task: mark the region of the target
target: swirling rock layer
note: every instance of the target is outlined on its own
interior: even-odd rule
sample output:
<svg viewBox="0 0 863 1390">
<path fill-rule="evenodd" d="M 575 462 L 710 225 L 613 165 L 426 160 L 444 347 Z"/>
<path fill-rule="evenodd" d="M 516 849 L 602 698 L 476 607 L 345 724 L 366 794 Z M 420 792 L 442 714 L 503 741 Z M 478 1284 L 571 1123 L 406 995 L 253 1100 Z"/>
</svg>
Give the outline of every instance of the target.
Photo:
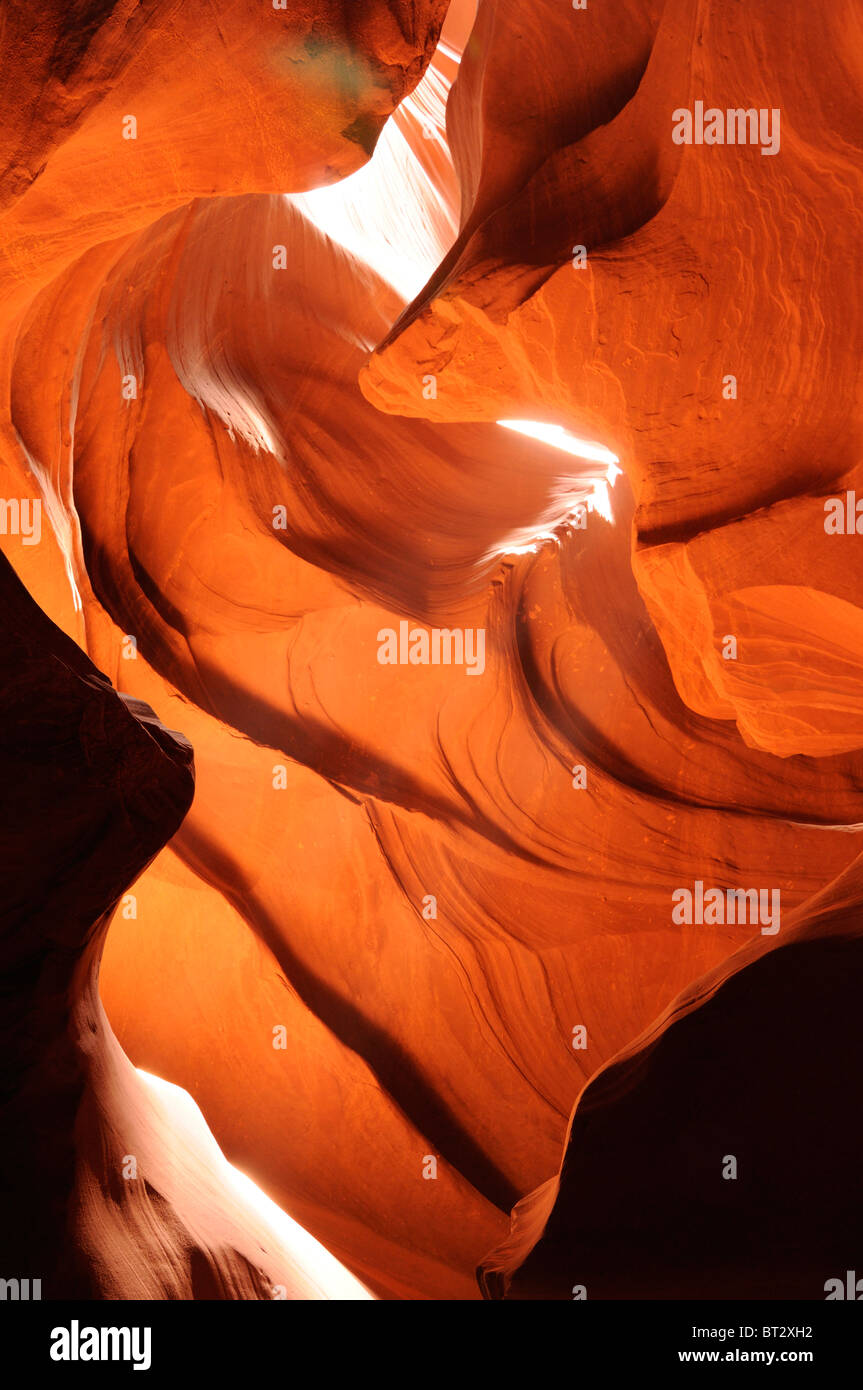
<svg viewBox="0 0 863 1390">
<path fill-rule="evenodd" d="M 9 1278 L 37 1280 L 46 1298 L 365 1297 L 364 1290 L 310 1241 L 291 1240 L 250 1205 L 190 1099 L 173 1087 L 154 1092 L 123 1054 L 106 1019 L 98 994 L 98 966 L 110 917 L 121 895 L 179 824 L 193 797 L 192 753 L 186 739 L 165 729 L 143 702 L 118 695 L 78 647 L 54 627 L 28 596 L 4 557 L 0 557 L 4 620 L 2 703 L 2 875 L 4 899 L 0 945 L 3 981 L 0 1185 L 4 1194 L 2 1256 Z"/>
<path fill-rule="evenodd" d="M 852 1266 L 859 1215 L 848 1194 L 860 1151 L 834 1061 L 860 1052 L 849 1021 L 858 968 L 861 698 L 858 539 L 824 530 L 824 498 L 856 487 L 859 432 L 860 9 L 684 0 L 571 9 L 548 0 L 453 5 L 435 55 L 445 4 L 294 5 L 273 15 L 237 1 L 218 22 L 160 7 L 76 17 L 77 48 L 57 12 L 36 52 L 6 31 L 26 77 L 28 121 L 10 127 L 4 277 L 2 487 L 45 506 L 41 544 L 3 537 L 10 557 L 36 599 L 114 682 L 182 730 L 195 749 L 195 801 L 119 872 L 100 988 L 118 1039 L 135 1064 L 190 1093 L 226 1156 L 380 1297 L 459 1298 L 492 1297 L 700 1296 L 819 1297 L 826 1277 Z M 781 111 L 780 147 L 675 144 L 671 113 L 699 103 Z M 380 663 L 381 634 L 404 626 L 484 632 L 483 667 Z M 776 926 L 674 912 L 678 894 L 702 887 L 777 894 Z M 180 1296 L 264 1296 L 270 1274 L 248 1256 L 173 1275 Z M 780 1169 L 800 1101 L 825 1150 L 801 1198 L 798 1162 Z M 545 421 L 606 447 L 566 453 L 495 422 Z M 296 197 L 357 167 L 396 102 L 400 111 L 359 182 Z M 292 1296 L 356 1288 L 294 1262 Z M 403 288 L 432 266 L 431 280 L 408 307 Z M 127 896 L 124 888 L 174 830 L 173 839 Z M 624 474 L 610 490 L 609 448 Z"/>
</svg>

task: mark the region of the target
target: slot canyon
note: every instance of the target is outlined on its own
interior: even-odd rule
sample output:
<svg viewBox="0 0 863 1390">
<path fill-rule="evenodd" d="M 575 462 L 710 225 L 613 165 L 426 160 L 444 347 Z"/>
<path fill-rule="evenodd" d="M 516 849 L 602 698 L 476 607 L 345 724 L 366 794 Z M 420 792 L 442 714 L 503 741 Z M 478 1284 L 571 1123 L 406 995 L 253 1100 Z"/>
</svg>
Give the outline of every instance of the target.
<svg viewBox="0 0 863 1390">
<path fill-rule="evenodd" d="M 0 690 L 0 1277 L 40 1280 L 43 1300 L 823 1300 L 826 1281 L 863 1265 L 863 1127 L 855 1097 L 863 1054 L 863 587 L 863 390 L 863 4 L 852 0 L 306 0 L 0 0 L 0 589 L 4 614 Z"/>
</svg>

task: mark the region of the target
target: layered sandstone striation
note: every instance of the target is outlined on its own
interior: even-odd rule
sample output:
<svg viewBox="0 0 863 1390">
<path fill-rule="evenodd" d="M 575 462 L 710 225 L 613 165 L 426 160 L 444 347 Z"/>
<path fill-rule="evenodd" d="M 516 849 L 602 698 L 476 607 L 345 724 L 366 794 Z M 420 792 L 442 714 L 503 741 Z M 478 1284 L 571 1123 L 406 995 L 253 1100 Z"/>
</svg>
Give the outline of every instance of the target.
<svg viewBox="0 0 863 1390">
<path fill-rule="evenodd" d="M 450 256 L 377 353 L 362 380 L 367 396 L 382 408 L 439 419 L 481 419 L 538 410 L 602 439 L 624 459 L 637 496 L 633 568 L 683 700 L 697 713 L 737 723 L 745 744 L 777 754 L 827 757 L 860 747 L 858 591 L 850 558 L 855 544 L 824 532 L 824 502 L 859 486 L 860 358 L 857 253 L 861 229 L 860 11 L 852 0 L 822 12 L 805 5 L 727 6 L 672 0 L 653 10 L 640 6 L 638 26 L 609 29 L 602 6 L 552 22 L 539 6 L 510 7 L 506 26 L 465 59 L 450 109 L 460 135 L 452 144 L 477 201 Z M 514 61 L 536 75 L 570 58 L 592 100 L 589 117 L 559 114 L 564 82 L 538 90 L 530 110 L 542 145 L 530 158 L 495 140 L 504 166 L 486 174 L 471 99 L 459 100 L 462 81 L 495 113 L 511 88 Z M 676 145 L 671 114 L 700 102 L 707 108 L 777 112 L 774 143 Z M 438 396 L 430 407 L 416 395 L 417 362 L 439 375 Z M 720 658 L 723 635 L 737 634 L 744 652 L 735 664 Z M 582 268 L 572 265 L 576 246 L 587 250 Z"/>
<path fill-rule="evenodd" d="M 9 1278 L 38 1280 L 46 1298 L 365 1298 L 366 1291 L 308 1236 L 261 1210 L 234 1176 L 191 1099 L 175 1087 L 153 1088 L 124 1055 L 105 1016 L 98 992 L 98 968 L 111 914 L 126 890 L 180 824 L 194 793 L 192 752 L 187 740 L 164 727 L 142 701 L 117 694 L 87 656 L 35 606 L 4 557 L 0 557 L 4 620 L 2 703 L 2 875 L 4 899 L 0 945 L 4 986 L 0 1175 L 4 1201 L 2 1255 Z"/>
<path fill-rule="evenodd" d="M 856 272 L 863 170 L 859 6 L 730 6 L 670 1 L 610 29 L 602 5 L 564 23 L 536 6 L 510 6 L 503 26 L 486 6 L 487 44 L 468 51 L 450 105 L 456 162 L 475 200 L 450 255 L 375 354 L 361 380 L 366 396 L 382 409 L 447 421 L 533 413 L 607 442 L 620 456 L 634 491 L 631 558 L 632 585 L 680 701 L 708 727 L 732 732 L 735 764 L 747 781 L 759 751 L 795 798 L 810 771 L 820 789 L 846 760 L 848 845 L 856 856 L 861 730 L 860 636 L 863 617 L 854 520 L 830 526 L 824 514 L 855 515 L 861 413 L 859 276 Z M 648 1031 L 584 1090 L 575 1109 L 560 1177 L 539 1187 L 515 1209 L 511 1239 L 483 1263 L 482 1282 L 489 1296 L 568 1298 L 583 1283 L 592 1297 L 819 1297 L 826 1278 L 849 1262 L 860 1215 L 849 1198 L 861 1152 L 856 1126 L 849 1136 L 838 1059 L 859 1052 L 847 1022 L 859 970 L 859 876 L 853 867 L 783 927 L 781 942 L 760 941 L 757 964 L 744 951 L 688 988 Z M 512 101 L 513 71 L 558 72 L 569 62 L 589 114 L 564 120 L 566 83 L 537 85 L 510 141 L 483 139 L 489 123 L 503 129 L 526 91 Z M 671 132 L 697 105 L 719 111 L 724 143 L 675 143 Z M 675 800 L 684 793 L 686 747 L 698 748 L 699 780 L 706 770 L 704 735 L 693 743 L 674 738 Z M 728 145 L 729 115 L 755 107 L 757 131 L 747 144 Z M 594 604 L 597 629 L 628 609 L 620 589 Z M 719 1181 L 722 1152 L 742 1149 L 740 1183 Z M 417 400 L 417 364 L 439 378 L 435 402 Z M 748 815 L 750 799 L 725 780 L 725 810 Z M 787 810 L 798 847 L 815 808 Z M 625 728 L 603 699 L 602 739 Z M 527 129 L 539 138 L 526 154 L 515 142 Z M 627 763 L 643 741 L 622 737 Z M 643 706 L 657 734 L 655 693 Z"/>
<path fill-rule="evenodd" d="M 2 234 L 10 308 L 4 339 L 2 488 L 44 502 L 42 542 L 3 541 L 30 593 L 115 683 L 182 731 L 195 749 L 195 801 L 129 862 L 102 914 L 175 830 L 110 924 L 100 978 L 108 1016 L 131 1062 L 192 1096 L 226 1156 L 380 1297 L 460 1298 L 491 1297 L 702 1296 L 815 1297 L 844 1254 L 841 1212 L 859 1150 L 832 1066 L 837 1048 L 855 1055 L 850 996 L 856 980 L 862 725 L 857 541 L 824 530 L 824 499 L 856 486 L 860 350 L 854 267 L 860 209 L 859 11 L 841 0 L 825 15 L 801 4 L 593 3 L 583 12 L 545 0 L 453 5 L 435 55 L 445 4 L 229 6 L 222 43 L 199 15 L 154 10 L 151 44 L 121 38 L 118 6 L 61 78 L 63 42 L 24 65 L 35 95 Z M 672 112 L 705 104 L 781 111 L 780 147 L 675 144 Z M 802 1210 L 796 1251 L 778 1288 L 796 1177 L 776 1172 L 800 1096 L 826 1146 Z M 202 1276 L 176 1271 L 177 1296 L 262 1297 L 271 1274 L 233 1234 Z M 379 661 L 382 634 L 483 631 L 483 668 Z M 674 915 L 675 894 L 698 886 L 779 894 L 777 932 L 716 914 Z M 620 478 L 601 449 L 574 455 L 497 425 L 499 419 L 554 423 L 618 456 Z M 327 1281 L 294 1251 L 289 1297 L 353 1286 Z M 110 1067 L 170 1114 L 172 1098 L 115 1052 Z M 337 188 L 302 193 L 353 171 L 398 101 L 403 103 L 370 163 Z M 149 1155 L 156 1168 L 171 1144 L 152 1119 Z M 122 140 L 122 117 L 138 113 L 138 143 Z M 804 1006 L 814 1021 L 797 1044 L 794 1021 Z M 721 1178 L 727 1153 L 740 1160 L 738 1181 Z M 105 1223 L 95 1194 L 88 1239 Z M 213 1203 L 229 1180 L 212 1168 Z M 237 92 L 221 101 L 228 62 Z"/>
</svg>

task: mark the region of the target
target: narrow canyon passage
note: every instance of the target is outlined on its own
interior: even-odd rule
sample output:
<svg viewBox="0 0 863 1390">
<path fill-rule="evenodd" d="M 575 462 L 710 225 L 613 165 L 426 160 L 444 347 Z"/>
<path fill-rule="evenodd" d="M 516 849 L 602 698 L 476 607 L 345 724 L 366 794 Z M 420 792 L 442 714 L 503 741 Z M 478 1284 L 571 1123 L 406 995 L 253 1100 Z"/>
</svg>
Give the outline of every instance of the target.
<svg viewBox="0 0 863 1390">
<path fill-rule="evenodd" d="M 10 3 L 1 40 L 18 76 L 6 107 L 0 210 L 0 585 L 4 598 L 2 802 L 5 1263 L 58 1299 L 823 1299 L 826 1281 L 859 1263 L 861 1132 L 853 1108 L 862 885 L 863 589 L 856 507 L 860 462 L 861 9 L 851 0 L 816 11 L 799 0 L 626 0 L 577 8 L 547 0 L 294 0 L 271 5 L 63 7 L 51 2 L 39 27 Z"/>
</svg>

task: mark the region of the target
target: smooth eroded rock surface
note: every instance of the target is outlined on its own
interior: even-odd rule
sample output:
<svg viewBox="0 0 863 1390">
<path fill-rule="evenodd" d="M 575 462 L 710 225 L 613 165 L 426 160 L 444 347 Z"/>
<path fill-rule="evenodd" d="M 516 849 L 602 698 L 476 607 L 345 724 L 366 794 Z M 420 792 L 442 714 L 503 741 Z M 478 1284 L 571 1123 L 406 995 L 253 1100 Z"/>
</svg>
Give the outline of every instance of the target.
<svg viewBox="0 0 863 1390">
<path fill-rule="evenodd" d="M 551 0 L 254 6 L 236 1 L 219 17 L 165 6 L 48 12 L 36 26 L 14 5 L 3 37 L 27 98 L 8 120 L 0 284 L 8 290 L 0 340 L 0 492 L 42 506 L 39 542 L 7 527 L 2 547 L 35 601 L 32 694 L 19 690 L 16 719 L 39 729 L 54 644 L 97 666 L 133 703 L 78 673 L 68 700 L 114 722 L 97 746 L 120 763 L 98 792 L 44 789 L 20 844 L 50 823 L 85 934 L 110 922 L 99 985 L 116 1044 L 95 995 L 95 960 L 69 935 L 83 992 L 41 997 L 14 953 L 4 994 L 33 1033 L 38 1075 L 56 1030 L 68 1075 L 54 1120 L 35 1098 L 29 1113 L 65 1144 L 67 1189 L 99 1139 L 109 1156 L 139 1145 L 160 1200 L 111 1198 L 115 1158 L 80 1187 L 71 1251 L 94 1296 L 130 1296 L 129 1251 L 182 1222 L 198 1252 L 144 1296 L 307 1296 L 420 1299 L 622 1297 L 813 1297 L 855 1258 L 860 1135 L 836 1056 L 853 1072 L 863 729 L 861 539 L 829 528 L 824 504 L 859 485 L 860 6 L 672 0 L 572 8 Z M 746 144 L 676 143 L 674 113 L 700 104 L 756 113 Z M 332 1255 L 311 1257 L 293 1227 L 257 1240 L 244 1193 L 208 1147 L 207 1127 L 227 1158 Z M 176 1149 L 185 1163 L 207 1150 L 204 1214 L 160 1167 Z M 127 787 L 142 825 L 115 812 L 142 747 L 164 770 Z M 105 1047 L 85 1065 L 74 1030 L 88 1008 Z M 195 751 L 194 801 L 183 751 L 144 708 L 182 732 Z M 68 736 L 69 769 L 91 764 L 91 733 Z M 105 857 L 113 885 L 87 896 Z M 755 894 L 742 921 L 727 894 Z M 431 659 L 441 629 L 454 660 Z"/>
</svg>

